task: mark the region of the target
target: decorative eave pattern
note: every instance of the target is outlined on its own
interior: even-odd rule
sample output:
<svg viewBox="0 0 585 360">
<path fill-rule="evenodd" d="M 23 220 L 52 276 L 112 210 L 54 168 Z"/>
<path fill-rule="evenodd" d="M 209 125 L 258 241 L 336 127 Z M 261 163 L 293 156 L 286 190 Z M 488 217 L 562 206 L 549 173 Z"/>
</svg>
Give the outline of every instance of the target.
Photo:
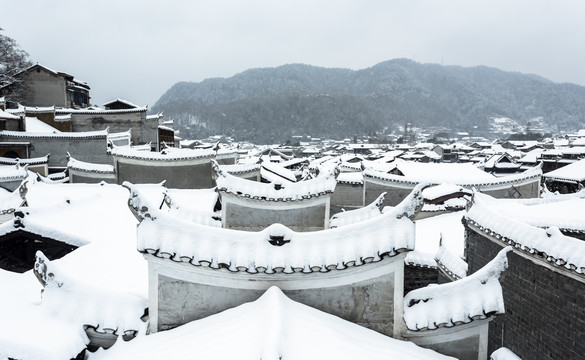
<svg viewBox="0 0 585 360">
<path fill-rule="evenodd" d="M 295 232 L 280 224 L 274 224 L 259 232 L 251 232 L 209 227 L 177 219 L 160 211 L 156 205 L 148 204 L 133 185 L 127 182 L 123 185 L 130 189 L 129 207 L 140 222 L 137 229 L 138 247 L 139 251 L 162 259 L 215 269 L 226 269 L 232 272 L 263 273 L 302 273 L 325 272 L 377 262 L 414 248 L 414 235 L 415 227 L 412 219 L 422 204 L 422 199 L 419 188 L 415 189 L 411 195 L 391 211 L 375 218 L 341 228 L 310 232 Z"/>
<path fill-rule="evenodd" d="M 333 171 L 313 179 L 295 183 L 277 184 L 257 182 L 240 178 L 223 171 L 216 161 L 212 160 L 212 164 L 215 175 L 218 192 L 234 195 L 238 197 L 264 201 L 283 202 L 300 201 L 319 197 L 332 194 L 335 189 L 337 182 Z"/>
<path fill-rule="evenodd" d="M 17 180 L 22 180 L 28 177 L 27 165 L 21 166 L 17 164 L 14 166 L 7 166 L 0 171 L 0 182 L 12 181 Z"/>
<path fill-rule="evenodd" d="M 557 227 L 551 227 L 543 229 L 512 219 L 490 209 L 481 199 L 482 194 L 475 193 L 472 204 L 464 218 L 466 225 L 473 230 L 504 245 L 512 246 L 515 250 L 520 251 L 534 258 L 538 259 L 555 267 L 566 270 L 585 279 L 585 242 L 576 238 L 563 235 Z"/>
<path fill-rule="evenodd" d="M 416 289 L 407 294 L 404 300 L 404 319 L 408 330 L 417 332 L 441 329 L 469 323 L 475 320 L 481 320 L 505 312 L 502 290 L 499 280 L 500 275 L 508 266 L 506 253 L 512 251 L 511 246 L 501 250 L 495 258 L 475 273 L 463 279 L 448 283 Z"/>
</svg>

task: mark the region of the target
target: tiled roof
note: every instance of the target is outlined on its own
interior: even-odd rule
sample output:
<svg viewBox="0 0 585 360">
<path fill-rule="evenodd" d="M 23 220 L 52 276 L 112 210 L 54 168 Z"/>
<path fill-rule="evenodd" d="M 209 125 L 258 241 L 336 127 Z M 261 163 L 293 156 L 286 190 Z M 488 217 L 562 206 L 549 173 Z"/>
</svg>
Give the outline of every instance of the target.
<svg viewBox="0 0 585 360">
<path fill-rule="evenodd" d="M 449 328 L 454 326 L 468 323 L 474 320 L 485 319 L 496 314 L 501 314 L 505 312 L 502 290 L 499 280 L 500 275 L 508 266 L 506 254 L 513 249 L 508 247 L 501 250 L 495 258 L 475 273 L 463 279 L 448 283 L 416 289 L 408 293 L 404 299 L 404 320 L 409 331 L 420 331 L 435 330 L 441 328 Z"/>
<path fill-rule="evenodd" d="M 417 187 L 404 201 L 387 213 L 374 218 L 340 228 L 309 232 L 295 232 L 280 224 L 274 224 L 259 232 L 251 232 L 209 227 L 185 221 L 168 215 L 158 209 L 158 205 L 149 204 L 133 184 L 127 183 L 123 184 L 130 189 L 129 206 L 140 222 L 137 230 L 138 250 L 163 259 L 216 269 L 226 269 L 233 272 L 264 273 L 327 272 L 379 261 L 386 257 L 392 257 L 402 252 L 412 250 L 414 246 L 414 223 L 412 219 L 422 205 L 422 197 Z"/>
</svg>

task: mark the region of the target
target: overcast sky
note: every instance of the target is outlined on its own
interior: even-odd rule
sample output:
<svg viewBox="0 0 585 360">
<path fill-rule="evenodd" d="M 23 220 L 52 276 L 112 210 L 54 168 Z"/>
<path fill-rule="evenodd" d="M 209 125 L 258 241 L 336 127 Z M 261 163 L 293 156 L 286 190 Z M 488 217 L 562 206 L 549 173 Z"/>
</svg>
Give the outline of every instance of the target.
<svg viewBox="0 0 585 360">
<path fill-rule="evenodd" d="M 76 0 L 0 0 L 2 12 L 0 23 L 5 35 L 15 39 L 34 61 L 58 71 L 68 72 L 91 86 L 92 104 L 100 105 L 117 97 L 151 107 L 166 90 L 179 81 L 199 81 L 213 77 L 230 77 L 249 68 L 272 67 L 290 63 L 303 63 L 317 66 L 362 69 L 393 58 L 409 58 L 418 62 L 468 66 L 485 65 L 508 71 L 538 74 L 556 82 L 569 82 L 585 85 L 585 0 L 402 0 L 184 0 L 135 1 L 117 0 L 84 1 Z"/>
</svg>

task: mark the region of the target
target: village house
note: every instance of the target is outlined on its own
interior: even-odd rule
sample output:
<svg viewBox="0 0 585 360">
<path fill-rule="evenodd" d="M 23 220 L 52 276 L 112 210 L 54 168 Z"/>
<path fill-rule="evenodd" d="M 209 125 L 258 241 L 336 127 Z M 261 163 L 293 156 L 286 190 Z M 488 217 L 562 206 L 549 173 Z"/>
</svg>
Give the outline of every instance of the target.
<svg viewBox="0 0 585 360">
<path fill-rule="evenodd" d="M 83 108 L 90 105 L 89 85 L 85 82 L 77 79 L 67 73 L 55 71 L 37 63 L 15 75 L 25 87 L 24 96 L 21 102 L 29 106 L 38 106 L 43 107 L 52 106 L 68 108 Z M 7 85 L 0 89 L 0 93 L 5 94 L 12 85 Z"/>
</svg>

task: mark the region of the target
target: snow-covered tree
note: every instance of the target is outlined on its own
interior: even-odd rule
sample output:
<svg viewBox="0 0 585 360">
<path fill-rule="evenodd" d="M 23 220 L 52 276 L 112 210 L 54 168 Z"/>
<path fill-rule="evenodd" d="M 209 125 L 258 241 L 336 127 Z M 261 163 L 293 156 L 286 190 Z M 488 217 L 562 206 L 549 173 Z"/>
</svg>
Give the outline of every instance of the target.
<svg viewBox="0 0 585 360">
<path fill-rule="evenodd" d="M 2 89 L 2 93 L 0 96 L 5 95 L 9 101 L 18 101 L 22 94 L 25 90 L 23 84 L 14 76 L 32 65 L 28 53 L 19 47 L 15 40 L 1 33 L 4 29 L 0 28 L 0 89 Z M 8 85 L 12 85 L 5 88 L 4 87 Z"/>
</svg>

